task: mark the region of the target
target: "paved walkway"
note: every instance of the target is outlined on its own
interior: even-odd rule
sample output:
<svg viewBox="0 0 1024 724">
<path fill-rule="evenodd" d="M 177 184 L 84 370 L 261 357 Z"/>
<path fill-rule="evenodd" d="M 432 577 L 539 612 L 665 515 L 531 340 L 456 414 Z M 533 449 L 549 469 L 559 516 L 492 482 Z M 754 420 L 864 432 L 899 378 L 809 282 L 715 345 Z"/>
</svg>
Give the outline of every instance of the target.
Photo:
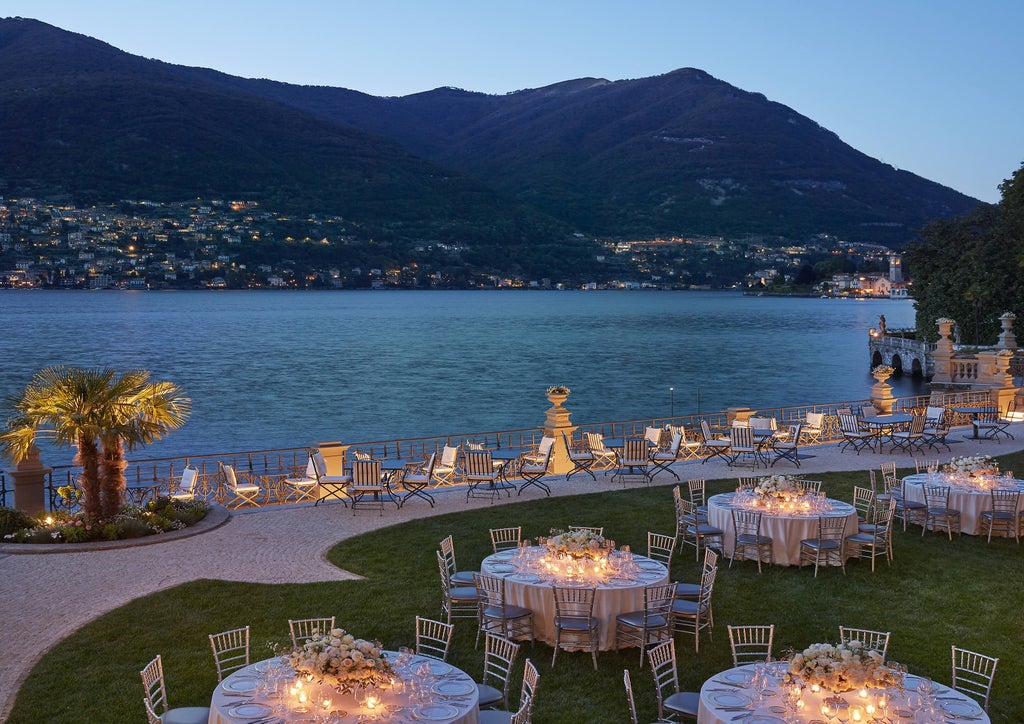
<svg viewBox="0 0 1024 724">
<path fill-rule="evenodd" d="M 0 554 L 0 722 L 7 717 L 18 687 L 39 658 L 60 640 L 97 617 L 136 598 L 192 580 L 215 579 L 263 583 L 305 583 L 359 578 L 326 562 L 326 552 L 338 541 L 397 522 L 490 505 L 482 499 L 466 502 L 464 489 L 441 490 L 434 510 L 415 498 L 405 509 L 386 511 L 382 517 L 368 510 L 354 514 L 337 504 L 289 506 L 234 513 L 227 523 L 202 535 L 151 545 L 110 550 L 54 554 Z M 901 468 L 913 464 L 911 455 L 838 453 L 836 444 L 803 447 L 801 474 L 830 471 L 878 469 L 880 462 L 896 459 Z M 1024 449 L 1024 422 L 1010 428 L 1016 439 L 999 443 L 964 439 L 965 427 L 951 431 L 952 454 L 921 456 L 945 460 L 954 455 L 982 454 L 1001 455 Z M 677 462 L 674 468 L 683 480 L 693 478 L 722 479 L 744 474 L 742 467 L 732 471 L 720 460 L 702 465 L 699 461 Z M 566 495 L 622 489 L 600 474 L 596 483 L 579 473 L 567 482 L 560 476 L 552 480 L 553 495 Z M 670 475 L 660 474 L 655 483 L 668 486 L 676 482 Z M 775 471 L 791 473 L 795 468 L 784 461 Z M 536 491 L 529 491 L 523 499 L 537 499 Z"/>
</svg>

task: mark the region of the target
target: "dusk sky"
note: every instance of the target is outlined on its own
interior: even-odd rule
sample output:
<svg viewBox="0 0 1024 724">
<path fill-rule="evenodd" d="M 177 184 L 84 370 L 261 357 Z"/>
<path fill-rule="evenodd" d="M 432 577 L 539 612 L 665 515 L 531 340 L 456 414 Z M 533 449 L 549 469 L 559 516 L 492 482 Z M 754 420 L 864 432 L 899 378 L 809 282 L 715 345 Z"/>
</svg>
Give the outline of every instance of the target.
<svg viewBox="0 0 1024 724">
<path fill-rule="evenodd" d="M 761 93 L 813 119 L 864 153 L 986 201 L 998 201 L 998 185 L 1024 163 L 1024 78 L 1020 63 L 1020 34 L 1024 24 L 1024 1 L 996 0 L 974 3 L 950 0 L 768 1 L 695 2 L 684 0 L 617 2 L 598 0 L 518 0 L 514 2 L 402 0 L 319 0 L 149 3 L 123 0 L 2 0 L 0 15 L 29 17 L 100 39 L 128 52 L 173 63 L 214 68 L 231 74 L 303 84 L 339 86 L 377 95 L 405 95 L 448 85 L 488 93 L 503 93 L 588 76 L 614 80 L 658 75 L 682 67 L 696 67 L 742 89 Z"/>
</svg>

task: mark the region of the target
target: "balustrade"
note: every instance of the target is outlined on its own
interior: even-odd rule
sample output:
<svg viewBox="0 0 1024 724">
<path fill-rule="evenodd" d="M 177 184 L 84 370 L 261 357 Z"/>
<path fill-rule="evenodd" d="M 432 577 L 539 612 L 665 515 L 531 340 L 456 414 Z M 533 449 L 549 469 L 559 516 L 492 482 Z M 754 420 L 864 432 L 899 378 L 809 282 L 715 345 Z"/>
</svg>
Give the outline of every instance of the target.
<svg viewBox="0 0 1024 724">
<path fill-rule="evenodd" d="M 132 461 L 126 471 L 129 487 L 149 489 L 149 495 L 168 494 L 174 491 L 185 466 L 197 467 L 196 497 L 213 502 L 226 503 L 231 497 L 220 474 L 219 463 L 232 465 L 242 478 L 278 474 L 304 476 L 308 459 L 308 448 L 288 448 L 275 450 L 238 452 Z M 349 454 L 360 451 L 382 459 L 423 459 L 449 445 L 465 450 L 467 442 L 478 443 L 489 449 L 527 449 L 537 447 L 544 429 L 538 428 L 407 439 L 349 443 L 342 446 Z M 578 426 L 577 438 L 584 432 L 597 432 L 608 438 L 640 437 L 647 427 L 683 426 L 691 439 L 699 440 L 700 420 L 707 420 L 712 429 L 727 430 L 730 413 L 719 411 L 711 413 L 582 424 Z M 837 408 L 858 409 L 871 403 L 870 399 L 842 402 L 753 409 L 750 414 L 775 418 L 780 429 L 805 420 L 808 412 L 824 414 L 820 444 L 842 440 L 838 424 Z M 921 414 L 928 406 L 945 408 L 947 422 L 953 426 L 970 424 L 969 416 L 953 413 L 953 407 L 991 406 L 995 404 L 991 391 L 964 391 L 898 398 L 895 411 Z M 57 466 L 48 474 L 47 497 L 50 510 L 66 510 L 77 507 L 76 503 L 67 504 L 56 491 L 62 485 L 76 485 L 80 467 Z M 271 505 L 288 502 L 271 489 L 266 492 L 265 502 Z M 0 472 L 0 503 L 8 504 L 5 476 Z M 456 483 L 461 477 L 461 465 L 458 465 Z M 517 471 L 510 469 L 508 474 L 513 478 Z"/>
</svg>

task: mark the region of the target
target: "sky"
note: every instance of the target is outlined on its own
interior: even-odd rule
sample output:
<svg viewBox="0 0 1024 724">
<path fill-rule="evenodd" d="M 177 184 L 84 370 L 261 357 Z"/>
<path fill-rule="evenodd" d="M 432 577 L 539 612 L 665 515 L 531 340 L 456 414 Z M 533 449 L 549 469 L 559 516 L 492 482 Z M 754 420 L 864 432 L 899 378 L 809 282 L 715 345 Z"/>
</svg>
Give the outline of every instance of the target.
<svg viewBox="0 0 1024 724">
<path fill-rule="evenodd" d="M 760 93 L 807 116 L 864 153 L 984 201 L 999 201 L 998 186 L 1024 163 L 1024 80 L 1019 52 L 1024 6 L 1020 0 L 721 0 L 502 0 L 175 0 L 171 3 L 130 0 L 0 0 L 0 16 L 26 16 L 99 39 L 130 53 L 183 65 L 209 67 L 231 74 L 300 84 L 344 87 L 375 95 L 398 96 L 449 86 L 496 94 L 582 77 L 616 80 L 653 76 L 692 66 L 745 90 Z"/>
</svg>

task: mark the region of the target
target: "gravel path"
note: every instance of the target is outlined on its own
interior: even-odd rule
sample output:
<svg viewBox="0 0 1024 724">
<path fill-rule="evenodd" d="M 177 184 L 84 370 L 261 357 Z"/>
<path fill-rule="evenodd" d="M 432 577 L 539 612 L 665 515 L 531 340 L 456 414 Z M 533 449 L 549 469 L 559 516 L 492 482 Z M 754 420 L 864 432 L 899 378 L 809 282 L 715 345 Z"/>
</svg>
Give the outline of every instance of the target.
<svg viewBox="0 0 1024 724">
<path fill-rule="evenodd" d="M 386 511 L 382 517 L 370 510 L 355 514 L 337 504 L 289 506 L 233 513 L 227 523 L 201 535 L 150 545 L 99 551 L 52 554 L 0 554 L 0 722 L 7 718 L 19 685 L 40 657 L 60 640 L 97 617 L 136 598 L 189 581 L 202 578 L 265 583 L 301 583 L 356 579 L 355 575 L 327 563 L 326 553 L 336 542 L 378 528 L 421 517 L 487 506 L 487 500 L 465 501 L 464 488 L 439 491 L 436 509 L 414 499 L 405 509 Z M 901 467 L 913 464 L 910 456 L 864 452 L 860 455 L 838 453 L 836 444 L 804 447 L 800 473 L 877 468 L 882 461 L 896 459 Z M 939 457 L 944 460 L 952 455 L 981 454 L 1000 455 L 1024 449 L 1024 422 L 1010 427 L 1016 439 L 999 443 L 964 440 L 961 427 L 949 434 L 954 450 Z M 599 474 L 596 484 L 583 474 L 564 482 L 560 475 L 552 480 L 553 496 L 622 489 Z M 702 466 L 697 460 L 674 465 L 681 478 L 722 479 L 741 475 L 718 460 Z M 670 475 L 660 474 L 655 483 L 667 486 L 676 482 Z M 784 462 L 777 471 L 792 472 L 793 466 Z M 523 499 L 537 499 L 536 489 L 527 492 Z"/>
</svg>

